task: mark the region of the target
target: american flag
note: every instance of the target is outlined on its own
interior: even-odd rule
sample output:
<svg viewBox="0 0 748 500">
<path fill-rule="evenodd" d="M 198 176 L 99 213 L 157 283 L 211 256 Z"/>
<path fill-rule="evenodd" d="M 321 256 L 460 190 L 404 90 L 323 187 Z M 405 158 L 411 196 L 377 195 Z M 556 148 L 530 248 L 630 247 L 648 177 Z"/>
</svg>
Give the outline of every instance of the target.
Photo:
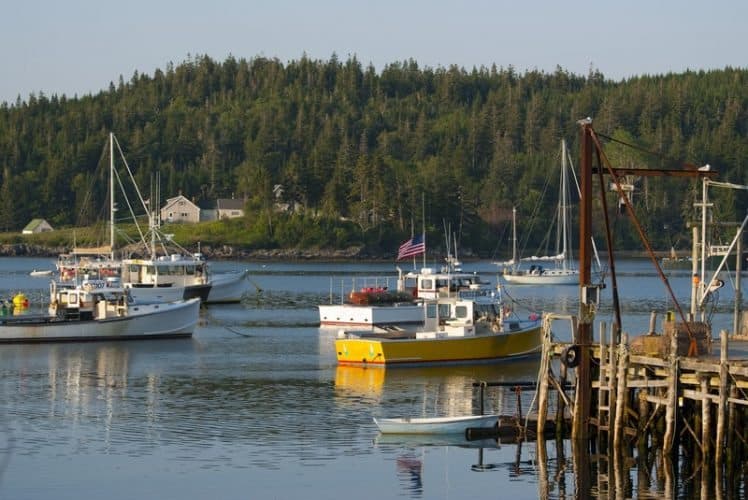
<svg viewBox="0 0 748 500">
<path fill-rule="evenodd" d="M 400 246 L 398 252 L 397 260 L 425 253 L 425 238 L 423 234 L 413 237 L 401 245 Z"/>
</svg>

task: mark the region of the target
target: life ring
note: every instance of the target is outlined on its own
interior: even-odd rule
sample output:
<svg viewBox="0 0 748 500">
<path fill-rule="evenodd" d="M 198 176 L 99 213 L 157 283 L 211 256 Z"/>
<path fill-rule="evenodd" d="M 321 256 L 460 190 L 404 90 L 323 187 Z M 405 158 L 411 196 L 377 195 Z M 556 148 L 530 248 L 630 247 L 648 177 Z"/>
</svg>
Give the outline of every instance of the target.
<svg viewBox="0 0 748 500">
<path fill-rule="evenodd" d="M 561 363 L 568 368 L 573 368 L 578 367 L 581 355 L 581 350 L 580 346 L 574 344 L 567 347 L 563 350 L 561 357 Z"/>
</svg>

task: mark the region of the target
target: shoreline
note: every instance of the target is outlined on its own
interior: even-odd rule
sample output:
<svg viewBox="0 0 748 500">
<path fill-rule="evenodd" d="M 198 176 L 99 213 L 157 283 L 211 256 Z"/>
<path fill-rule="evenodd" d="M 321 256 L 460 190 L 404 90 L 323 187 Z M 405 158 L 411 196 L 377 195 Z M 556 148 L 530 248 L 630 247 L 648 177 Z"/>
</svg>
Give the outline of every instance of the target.
<svg viewBox="0 0 748 500">
<path fill-rule="evenodd" d="M 229 245 L 207 245 L 201 245 L 200 252 L 207 258 L 213 260 L 265 260 L 269 261 L 286 260 L 327 261 L 393 261 L 396 256 L 396 252 L 376 254 L 365 248 L 358 246 L 341 249 L 247 249 L 239 248 Z M 0 245 L 0 257 L 43 257 L 56 258 L 61 254 L 72 252 L 72 247 L 52 247 L 36 244 L 14 243 Z M 637 259 L 649 259 L 647 251 L 616 251 L 616 258 Z M 485 257 L 470 255 L 459 258 L 466 262 L 485 260 L 500 260 L 494 257 Z M 654 251 L 655 256 L 659 259 L 670 256 L 671 251 Z M 607 252 L 601 251 L 600 256 L 601 260 L 607 261 Z M 442 258 L 436 252 L 427 254 L 433 258 Z M 131 255 L 137 255 L 133 248 Z M 678 257 L 686 257 L 685 253 Z M 127 254 L 127 247 L 123 251 Z"/>
</svg>

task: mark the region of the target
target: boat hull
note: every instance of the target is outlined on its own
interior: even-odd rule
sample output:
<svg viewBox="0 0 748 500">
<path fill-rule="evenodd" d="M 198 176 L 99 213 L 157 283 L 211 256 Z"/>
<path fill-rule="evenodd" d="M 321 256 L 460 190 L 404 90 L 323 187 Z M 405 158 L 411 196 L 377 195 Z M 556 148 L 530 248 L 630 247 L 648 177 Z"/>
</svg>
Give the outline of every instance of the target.
<svg viewBox="0 0 748 500">
<path fill-rule="evenodd" d="M 525 273 L 518 273 L 514 274 L 506 273 L 501 276 L 506 282 L 511 284 L 534 285 L 572 285 L 579 284 L 579 273 L 575 271 L 560 271 L 548 270 L 541 274 L 537 275 Z"/>
<path fill-rule="evenodd" d="M 498 415 L 478 415 L 476 416 L 442 417 L 422 418 L 373 418 L 374 422 L 382 434 L 464 434 L 468 428 L 491 428 L 498 425 Z"/>
<path fill-rule="evenodd" d="M 324 327 L 332 327 L 341 326 L 361 328 L 371 328 L 377 326 L 417 324 L 424 324 L 424 308 L 422 303 L 395 303 L 387 305 L 356 305 L 350 304 L 328 305 L 319 305 L 320 325 Z"/>
<path fill-rule="evenodd" d="M 216 273 L 212 274 L 210 279 L 211 287 L 210 291 L 205 302 L 213 304 L 220 303 L 235 303 L 240 302 L 242 298 L 248 291 L 250 287 L 250 283 L 248 278 L 249 270 L 238 272 Z"/>
<path fill-rule="evenodd" d="M 189 337 L 194 332 L 199 316 L 200 299 L 192 299 L 187 301 L 153 304 L 134 304 L 129 306 L 127 316 L 96 320 L 63 320 L 47 317 L 13 317 L 0 320 L 0 342 L 39 342 L 62 341 L 113 340 L 179 337 Z"/>
<path fill-rule="evenodd" d="M 205 300 L 208 296 L 211 289 L 211 285 L 169 286 L 137 285 L 129 284 L 125 284 L 134 302 L 142 304 L 172 302 L 194 298 Z"/>
<path fill-rule="evenodd" d="M 485 362 L 535 355 L 540 352 L 542 344 L 542 330 L 539 322 L 535 322 L 515 331 L 451 337 L 434 334 L 434 338 L 394 338 L 370 337 L 347 334 L 335 341 L 336 354 L 338 363 L 354 365 L 395 365 Z"/>
</svg>

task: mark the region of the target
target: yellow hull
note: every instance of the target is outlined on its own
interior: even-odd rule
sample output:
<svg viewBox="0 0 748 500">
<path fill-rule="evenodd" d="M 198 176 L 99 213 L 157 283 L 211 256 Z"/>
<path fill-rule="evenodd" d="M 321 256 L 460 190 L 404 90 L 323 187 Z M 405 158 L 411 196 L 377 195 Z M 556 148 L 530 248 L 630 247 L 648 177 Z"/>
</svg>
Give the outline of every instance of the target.
<svg viewBox="0 0 748 500">
<path fill-rule="evenodd" d="M 496 333 L 471 336 L 421 339 L 353 338 L 340 338 L 335 341 L 337 360 L 339 364 L 356 365 L 393 365 L 402 364 L 475 362 L 490 361 L 531 355 L 539 352 L 542 344 L 541 326 L 539 324 L 524 330 L 504 333 Z"/>
</svg>

